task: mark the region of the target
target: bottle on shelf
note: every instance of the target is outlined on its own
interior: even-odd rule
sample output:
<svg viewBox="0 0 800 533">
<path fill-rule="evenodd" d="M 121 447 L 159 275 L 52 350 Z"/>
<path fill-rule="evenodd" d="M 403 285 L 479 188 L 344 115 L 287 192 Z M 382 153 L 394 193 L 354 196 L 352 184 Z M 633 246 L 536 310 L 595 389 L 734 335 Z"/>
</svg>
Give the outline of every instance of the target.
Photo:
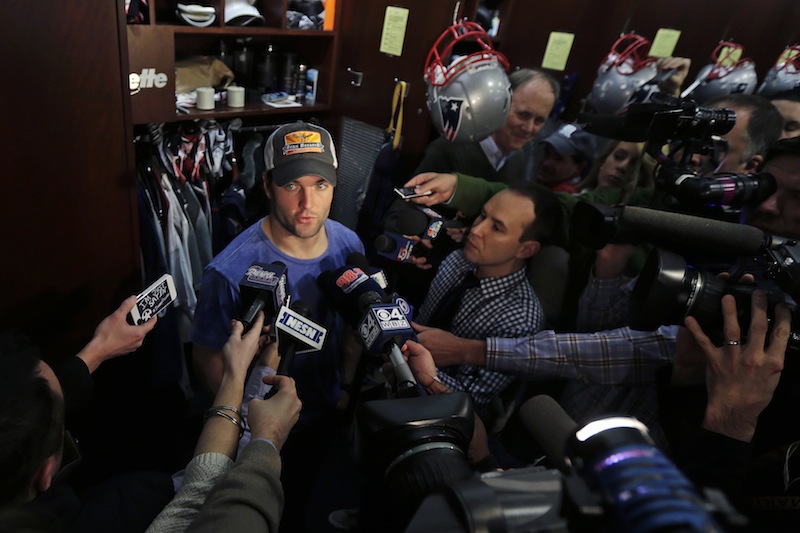
<svg viewBox="0 0 800 533">
<path fill-rule="evenodd" d="M 233 71 L 234 65 L 234 59 L 227 45 L 223 39 L 220 42 L 218 58 L 221 61 L 229 68 Z"/>
<path fill-rule="evenodd" d="M 305 103 L 306 88 L 307 82 L 307 66 L 301 63 L 297 66 L 295 78 L 295 90 L 296 102 L 304 105 Z"/>
<path fill-rule="evenodd" d="M 263 52 L 260 56 L 256 65 L 256 75 L 255 86 L 263 93 L 275 92 L 278 88 L 277 76 L 278 66 L 277 55 L 273 44 L 268 44 Z"/>
<path fill-rule="evenodd" d="M 296 58 L 296 54 L 289 52 L 284 55 L 283 74 L 280 90 L 290 95 L 294 95 L 295 91 L 294 82 L 295 84 Z"/>
<path fill-rule="evenodd" d="M 253 52 L 246 44 L 242 44 L 240 48 L 236 50 L 234 57 L 234 66 L 233 71 L 237 85 L 241 85 L 247 87 L 251 86 L 253 71 Z"/>
</svg>

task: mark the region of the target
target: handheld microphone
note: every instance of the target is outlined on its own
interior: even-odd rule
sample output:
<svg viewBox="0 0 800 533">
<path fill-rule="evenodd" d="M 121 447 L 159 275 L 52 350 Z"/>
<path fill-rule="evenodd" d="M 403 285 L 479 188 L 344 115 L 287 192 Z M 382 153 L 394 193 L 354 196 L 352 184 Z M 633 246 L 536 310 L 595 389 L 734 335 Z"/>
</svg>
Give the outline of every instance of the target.
<svg viewBox="0 0 800 533">
<path fill-rule="evenodd" d="M 563 409 L 552 397 L 545 395 L 537 395 L 528 400 L 520 407 L 519 416 L 524 426 L 540 446 L 542 450 L 558 469 L 564 473 L 569 473 L 571 464 L 565 453 L 565 448 L 570 437 L 578 427 L 577 423 L 569 417 Z"/>
<path fill-rule="evenodd" d="M 286 300 L 287 294 L 287 266 L 280 262 L 274 262 L 270 264 L 254 263 L 248 268 L 239 284 L 243 302 L 247 302 L 241 320 L 244 326 L 246 332 L 251 328 L 257 314 L 262 309 L 267 316 L 274 317 Z"/>
<path fill-rule="evenodd" d="M 338 311 L 344 315 L 346 321 L 355 328 L 368 355 L 387 355 L 392 363 L 398 382 L 398 394 L 406 396 L 411 395 L 424 395 L 424 391 L 417 383 L 399 347 L 408 339 L 416 340 L 416 336 L 408 320 L 399 305 L 388 303 L 389 299 L 377 283 L 357 267 L 348 266 L 321 274 L 318 281 Z"/>
<path fill-rule="evenodd" d="M 385 272 L 382 269 L 371 266 L 366 256 L 357 252 L 354 252 L 347 257 L 347 263 L 359 268 L 377 283 L 380 288 L 385 290 L 389 285 Z M 413 320 L 414 316 L 414 306 L 407 300 L 394 291 L 389 296 L 393 304 L 399 307 L 408 320 Z"/>
<path fill-rule="evenodd" d="M 384 303 L 387 297 L 379 291 L 378 285 L 374 284 L 375 289 L 364 293 L 359 299 L 359 307 L 364 311 L 364 316 L 357 326 L 357 330 L 368 355 L 387 355 L 392 364 L 397 381 L 397 391 L 400 396 L 421 396 L 425 393 L 418 384 L 402 354 L 400 347 L 409 339 L 416 340 L 416 336 L 406 316 L 399 306 L 393 303 Z"/>
<path fill-rule="evenodd" d="M 463 227 L 463 223 L 459 220 L 447 219 L 437 212 L 427 207 L 415 207 L 404 212 L 402 217 L 398 221 L 398 228 L 403 235 L 415 235 L 424 239 L 433 240 L 445 233 L 445 228 L 454 228 Z"/>
<path fill-rule="evenodd" d="M 359 268 L 377 283 L 380 287 L 380 288 L 385 290 L 388 286 L 388 279 L 385 273 L 382 269 L 370 266 L 367 257 L 363 254 L 356 252 L 352 252 L 346 259 L 348 264 Z"/>
<path fill-rule="evenodd" d="M 408 263 L 414 251 L 416 243 L 412 240 L 398 234 L 390 232 L 386 232 L 377 236 L 374 242 L 375 249 L 378 254 L 391 260 L 397 262 L 404 263 Z"/>
<path fill-rule="evenodd" d="M 409 321 L 413 320 L 415 308 L 410 302 L 396 292 L 392 292 L 389 296 L 393 305 L 396 305 L 403 313 Z"/>
<path fill-rule="evenodd" d="M 281 375 L 288 375 L 298 348 L 309 348 L 313 351 L 322 349 L 327 332 L 326 329 L 308 318 L 311 313 L 307 306 L 301 300 L 292 304 L 291 309 L 283 305 L 278 312 L 275 323 L 278 334 L 280 350 L 280 359 L 276 374 Z M 268 399 L 277 393 L 278 387 L 274 386 L 265 394 L 264 399 Z"/>
</svg>

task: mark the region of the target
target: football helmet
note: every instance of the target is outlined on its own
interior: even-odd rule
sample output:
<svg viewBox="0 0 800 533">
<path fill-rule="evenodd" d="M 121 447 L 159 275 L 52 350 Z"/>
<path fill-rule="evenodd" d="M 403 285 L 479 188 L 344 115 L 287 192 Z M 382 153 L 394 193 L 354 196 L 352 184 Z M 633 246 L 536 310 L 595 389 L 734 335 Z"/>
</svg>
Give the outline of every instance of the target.
<svg viewBox="0 0 800 533">
<path fill-rule="evenodd" d="M 487 137 L 503 125 L 510 109 L 511 87 L 507 76 L 508 62 L 502 54 L 494 50 L 491 40 L 482 27 L 474 22 L 463 21 L 447 28 L 437 40 L 428 54 L 423 75 L 427 86 L 427 105 L 434 125 L 439 133 L 452 142 L 459 143 L 477 142 Z M 455 46 L 460 53 L 466 47 L 468 54 L 454 57 Z"/>
<path fill-rule="evenodd" d="M 774 65 L 767 73 L 757 93 L 765 97 L 770 98 L 779 93 L 800 89 L 800 45 L 796 44 L 791 46 L 786 47 L 776 61 Z"/>
<path fill-rule="evenodd" d="M 614 114 L 630 102 L 632 96 L 647 82 L 657 75 L 656 58 L 648 57 L 650 41 L 643 37 L 634 33 L 628 33 L 620 36 L 613 44 L 610 51 L 601 63 L 591 92 L 586 102 L 596 114 Z"/>
<path fill-rule="evenodd" d="M 718 44 L 711 56 L 712 63 L 703 67 L 698 73 L 695 83 L 699 80 L 699 85 L 688 95 L 700 105 L 704 105 L 716 98 L 731 94 L 751 94 L 755 91 L 757 83 L 757 76 L 754 62 L 748 58 L 742 58 L 743 47 L 736 43 L 724 41 Z"/>
</svg>

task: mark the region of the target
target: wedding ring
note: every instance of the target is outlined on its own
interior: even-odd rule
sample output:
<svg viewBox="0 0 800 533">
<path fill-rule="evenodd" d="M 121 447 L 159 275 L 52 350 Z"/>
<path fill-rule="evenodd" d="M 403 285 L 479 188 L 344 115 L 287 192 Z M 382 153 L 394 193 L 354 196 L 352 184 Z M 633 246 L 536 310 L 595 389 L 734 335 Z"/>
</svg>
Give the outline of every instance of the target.
<svg viewBox="0 0 800 533">
<path fill-rule="evenodd" d="M 725 345 L 730 346 L 737 346 L 741 344 L 741 341 L 739 340 L 727 340 L 726 342 L 725 340 Z"/>
</svg>

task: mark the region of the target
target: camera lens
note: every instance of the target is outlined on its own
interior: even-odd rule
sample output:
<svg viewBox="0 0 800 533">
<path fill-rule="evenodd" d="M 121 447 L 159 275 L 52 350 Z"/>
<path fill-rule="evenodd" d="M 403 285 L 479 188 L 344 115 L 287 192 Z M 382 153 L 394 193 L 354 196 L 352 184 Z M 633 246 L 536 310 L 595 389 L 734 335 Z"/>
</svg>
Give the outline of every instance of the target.
<svg viewBox="0 0 800 533">
<path fill-rule="evenodd" d="M 631 329 L 652 330 L 662 325 L 682 324 L 685 316 L 694 316 L 701 324 L 716 327 L 721 326 L 721 307 L 720 300 L 727 288 L 726 282 L 718 277 L 688 267 L 684 259 L 678 255 L 661 249 L 657 249 L 652 252 L 640 274 L 631 296 L 630 319 Z"/>
</svg>

